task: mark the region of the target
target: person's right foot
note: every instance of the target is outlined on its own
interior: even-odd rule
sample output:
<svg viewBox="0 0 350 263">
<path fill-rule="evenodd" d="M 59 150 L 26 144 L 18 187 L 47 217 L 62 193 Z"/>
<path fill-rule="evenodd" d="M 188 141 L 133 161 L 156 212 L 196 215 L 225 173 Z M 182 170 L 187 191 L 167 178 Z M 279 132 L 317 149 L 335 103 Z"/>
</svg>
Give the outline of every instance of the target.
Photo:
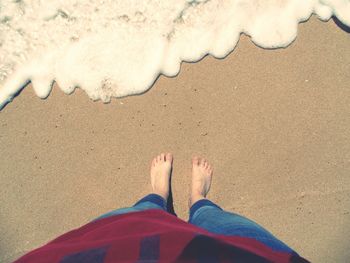
<svg viewBox="0 0 350 263">
<path fill-rule="evenodd" d="M 189 203 L 190 208 L 193 204 L 202 199 L 205 199 L 207 194 L 209 191 L 211 184 L 211 182 L 213 170 L 210 164 L 205 159 L 198 157 L 193 157 L 192 162 L 192 180 L 191 193 Z"/>
<path fill-rule="evenodd" d="M 166 200 L 168 199 L 170 187 L 170 180 L 172 168 L 173 157 L 171 153 L 162 153 L 154 158 L 152 161 L 150 175 L 151 173 L 151 184 L 153 191 L 153 193 L 157 194 L 164 198 Z"/>
</svg>

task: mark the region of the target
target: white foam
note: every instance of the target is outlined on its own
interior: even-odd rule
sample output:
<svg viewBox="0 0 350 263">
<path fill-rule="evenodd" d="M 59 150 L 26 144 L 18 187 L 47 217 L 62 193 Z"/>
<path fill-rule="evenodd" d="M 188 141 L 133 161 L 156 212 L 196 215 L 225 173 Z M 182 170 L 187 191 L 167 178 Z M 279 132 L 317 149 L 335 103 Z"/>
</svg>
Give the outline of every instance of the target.
<svg viewBox="0 0 350 263">
<path fill-rule="evenodd" d="M 208 53 L 218 58 L 223 58 L 235 48 L 241 33 L 249 35 L 254 43 L 263 48 L 271 48 L 286 47 L 296 38 L 298 23 L 309 19 L 312 14 L 316 14 L 320 19 L 326 21 L 333 15 L 350 27 L 350 0 L 207 0 L 203 1 L 169 0 L 116 0 L 85 1 L 71 0 L 54 0 L 50 1 L 30 0 L 15 1 L 11 0 L 2 0 L 0 6 L 0 108 L 10 101 L 21 88 L 30 80 L 37 95 L 41 98 L 46 98 L 50 93 L 53 81 L 57 82 L 60 88 L 67 94 L 72 93 L 76 87 L 83 88 L 91 99 L 107 102 L 112 98 L 142 93 L 152 86 L 158 75 L 175 76 L 179 72 L 181 61 L 198 61 Z"/>
</svg>

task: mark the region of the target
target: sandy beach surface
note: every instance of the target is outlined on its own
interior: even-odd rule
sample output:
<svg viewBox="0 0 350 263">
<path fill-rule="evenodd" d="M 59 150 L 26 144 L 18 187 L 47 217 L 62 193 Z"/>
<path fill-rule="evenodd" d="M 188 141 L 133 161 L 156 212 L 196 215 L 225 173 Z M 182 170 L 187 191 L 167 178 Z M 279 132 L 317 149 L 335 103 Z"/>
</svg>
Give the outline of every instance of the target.
<svg viewBox="0 0 350 263">
<path fill-rule="evenodd" d="M 149 165 L 153 156 L 163 151 L 174 152 L 173 188 L 174 204 L 178 216 L 186 220 L 188 216 L 187 202 L 191 168 L 190 157 L 195 154 L 205 157 L 214 165 L 214 179 L 209 198 L 228 210 L 242 214 L 260 223 L 306 258 L 314 262 L 347 262 L 350 257 L 350 70 L 350 35 L 332 22 L 324 23 L 314 18 L 300 26 L 297 40 L 288 49 L 266 50 L 258 48 L 243 35 L 237 49 L 222 61 L 209 57 L 195 64 L 183 63 L 180 74 L 175 78 L 160 77 L 153 88 L 143 95 L 114 100 L 110 104 L 94 103 L 79 89 L 69 97 L 56 88 L 46 100 L 38 99 L 30 86 L 0 112 L 0 201 L 0 262 L 9 262 L 65 232 L 80 226 L 109 210 L 130 205 L 149 192 Z"/>
</svg>

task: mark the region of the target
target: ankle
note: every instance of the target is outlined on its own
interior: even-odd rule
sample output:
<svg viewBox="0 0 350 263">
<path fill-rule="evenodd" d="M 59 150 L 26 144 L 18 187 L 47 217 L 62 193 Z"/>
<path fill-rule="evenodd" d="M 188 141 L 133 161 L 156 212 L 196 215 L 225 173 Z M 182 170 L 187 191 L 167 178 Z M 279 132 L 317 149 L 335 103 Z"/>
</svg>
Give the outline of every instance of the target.
<svg viewBox="0 0 350 263">
<path fill-rule="evenodd" d="M 159 195 L 160 196 L 165 200 L 169 199 L 168 198 L 168 194 L 169 195 L 166 191 L 153 191 L 153 193 Z"/>
</svg>

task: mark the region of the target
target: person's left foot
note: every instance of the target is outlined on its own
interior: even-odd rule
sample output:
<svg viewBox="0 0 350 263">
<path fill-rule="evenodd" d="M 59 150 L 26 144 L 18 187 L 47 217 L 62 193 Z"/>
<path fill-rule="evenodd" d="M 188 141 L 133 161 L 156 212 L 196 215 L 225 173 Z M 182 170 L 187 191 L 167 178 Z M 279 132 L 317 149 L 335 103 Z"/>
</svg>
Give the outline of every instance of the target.
<svg viewBox="0 0 350 263">
<path fill-rule="evenodd" d="M 150 175 L 151 173 L 151 184 L 153 191 L 153 193 L 157 194 L 161 196 L 166 200 L 167 200 L 169 195 L 170 181 L 172 166 L 173 157 L 171 153 L 167 153 L 167 154 L 162 153 L 154 158 L 152 161 Z"/>
</svg>

